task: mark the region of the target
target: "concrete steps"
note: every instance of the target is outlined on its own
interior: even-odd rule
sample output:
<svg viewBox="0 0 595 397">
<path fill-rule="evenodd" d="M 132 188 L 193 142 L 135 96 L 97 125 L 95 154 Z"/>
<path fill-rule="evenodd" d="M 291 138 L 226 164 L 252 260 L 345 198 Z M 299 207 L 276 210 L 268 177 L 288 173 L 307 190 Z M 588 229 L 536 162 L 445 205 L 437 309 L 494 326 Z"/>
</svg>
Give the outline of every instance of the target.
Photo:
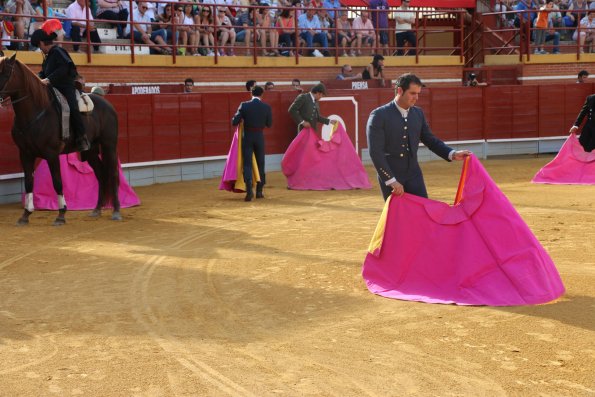
<svg viewBox="0 0 595 397">
<path fill-rule="evenodd" d="M 131 47 L 126 44 L 130 44 L 130 39 L 117 39 L 117 28 L 105 27 L 107 24 L 102 24 L 97 27 L 98 33 L 103 45 L 100 48 L 100 53 L 113 55 L 118 54 L 131 54 Z M 134 45 L 134 51 L 136 55 L 149 55 L 150 51 L 149 47 L 137 45 Z"/>
</svg>

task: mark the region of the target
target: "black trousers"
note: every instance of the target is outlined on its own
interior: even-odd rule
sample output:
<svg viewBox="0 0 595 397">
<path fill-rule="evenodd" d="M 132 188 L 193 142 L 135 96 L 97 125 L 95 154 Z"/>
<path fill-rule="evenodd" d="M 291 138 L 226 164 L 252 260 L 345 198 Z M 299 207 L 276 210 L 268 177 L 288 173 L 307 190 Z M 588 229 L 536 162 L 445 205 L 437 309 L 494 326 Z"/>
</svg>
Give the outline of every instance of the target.
<svg viewBox="0 0 595 397">
<path fill-rule="evenodd" d="M 399 48 L 404 46 L 405 42 L 409 43 L 410 47 L 408 55 L 416 55 L 416 34 L 412 31 L 407 31 L 401 32 L 396 33 L 396 39 L 397 47 L 399 47 L 397 51 L 397 55 L 400 56 L 404 54 L 404 50 L 401 48 Z"/>
<path fill-rule="evenodd" d="M 264 136 L 263 132 L 258 132 L 244 131 L 244 134 L 242 142 L 243 166 L 243 170 L 244 180 L 248 188 L 250 188 L 253 182 L 252 178 L 253 174 L 252 159 L 254 153 L 255 156 L 261 181 L 259 185 L 262 186 L 266 183 L 265 170 L 265 149 Z"/>
<path fill-rule="evenodd" d="M 391 156 L 387 156 L 389 167 L 399 183 L 403 185 L 405 192 L 422 197 L 427 198 L 428 196 L 422 172 L 416 159 L 406 154 L 404 157 Z M 386 185 L 382 179 L 378 176 L 381 191 L 385 201 L 392 194 L 392 188 Z"/>
<path fill-rule="evenodd" d="M 70 35 L 73 42 L 82 42 L 81 33 L 86 35 L 86 30 L 81 32 L 81 27 L 72 25 Z M 97 31 L 93 29 L 90 33 L 91 42 L 96 43 L 101 43 L 101 41 Z M 79 51 L 79 45 L 73 45 L 73 51 Z M 99 50 L 99 46 L 94 46 L 94 48 L 97 52 Z"/>
<path fill-rule="evenodd" d="M 73 84 L 73 86 L 55 86 L 65 97 L 69 105 L 70 109 L 70 122 L 73 132 L 75 139 L 82 137 L 85 133 L 85 126 L 83 121 L 82 116 L 79 110 L 78 105 L 76 98 L 76 89 Z"/>
</svg>

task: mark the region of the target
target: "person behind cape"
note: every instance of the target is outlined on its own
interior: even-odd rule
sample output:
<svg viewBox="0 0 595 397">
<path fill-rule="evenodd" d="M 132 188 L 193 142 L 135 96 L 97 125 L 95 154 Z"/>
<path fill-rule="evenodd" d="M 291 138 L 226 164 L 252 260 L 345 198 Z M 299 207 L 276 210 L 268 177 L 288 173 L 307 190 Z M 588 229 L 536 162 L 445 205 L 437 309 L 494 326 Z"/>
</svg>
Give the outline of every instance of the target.
<svg viewBox="0 0 595 397">
<path fill-rule="evenodd" d="M 266 182 L 265 171 L 265 146 L 263 129 L 272 127 L 272 111 L 271 106 L 261 101 L 264 91 L 263 87 L 255 86 L 251 89 L 252 99 L 246 102 L 242 102 L 239 107 L 232 120 L 232 124 L 235 126 L 239 125 L 241 121 L 244 121 L 244 133 L 242 142 L 243 166 L 243 174 L 246 187 L 246 192 L 245 201 L 251 201 L 254 196 L 252 189 L 252 158 L 254 153 L 256 158 L 260 179 L 256 186 L 256 198 L 264 198 L 263 192 L 263 188 Z"/>
<path fill-rule="evenodd" d="M 421 109 L 415 106 L 423 85 L 421 81 L 416 75 L 408 73 L 401 76 L 397 79 L 396 96 L 391 102 L 372 111 L 367 122 L 367 133 L 369 153 L 377 172 L 382 193 L 385 200 L 393 193 L 400 196 L 405 192 L 427 198 L 427 192 L 421 169 L 418 162 L 417 155 L 418 148 L 420 141 L 429 149 L 440 157 L 448 161 L 455 160 L 462 160 L 472 153 L 466 150 L 457 151 L 449 147 L 432 133 Z"/>
<path fill-rule="evenodd" d="M 325 87 L 321 82 L 311 88 L 310 92 L 298 95 L 288 109 L 289 114 L 296 123 L 298 127 L 298 132 L 306 128 L 313 128 L 316 132 L 317 123 L 320 122 L 328 125 L 329 123 L 336 124 L 337 120 L 330 120 L 320 115 L 319 100 L 328 93 L 327 92 Z"/>
<path fill-rule="evenodd" d="M 595 94 L 587 96 L 584 104 L 579 113 L 576 120 L 570 130 L 570 133 L 576 133 L 585 116 L 588 114 L 588 118 L 581 132 L 579 140 L 580 143 L 586 152 L 591 152 L 595 147 Z"/>
<path fill-rule="evenodd" d="M 69 104 L 71 124 L 76 138 L 76 146 L 78 151 L 85 151 L 89 149 L 90 145 L 85 132 L 85 128 L 81 114 L 79 110 L 76 95 L 75 80 L 77 73 L 76 66 L 67 51 L 52 42 L 57 36 L 55 32 L 49 34 L 41 28 L 34 31 L 31 37 L 31 45 L 39 47 L 44 55 L 44 58 L 39 76 L 44 84 L 49 84 L 63 94 Z"/>
</svg>

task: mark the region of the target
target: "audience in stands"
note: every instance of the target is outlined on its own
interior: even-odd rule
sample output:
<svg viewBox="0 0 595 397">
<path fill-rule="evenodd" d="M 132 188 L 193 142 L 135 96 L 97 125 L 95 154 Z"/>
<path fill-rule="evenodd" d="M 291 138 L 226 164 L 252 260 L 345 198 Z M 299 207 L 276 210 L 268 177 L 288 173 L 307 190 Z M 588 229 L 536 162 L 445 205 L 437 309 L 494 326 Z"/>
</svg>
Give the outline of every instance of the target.
<svg viewBox="0 0 595 397">
<path fill-rule="evenodd" d="M 362 56 L 362 48 L 368 47 L 373 48 L 375 44 L 376 33 L 372 22 L 369 18 L 369 11 L 361 11 L 361 14 L 353 20 L 352 27 L 355 33 L 356 37 L 355 46 L 357 56 Z"/>
<path fill-rule="evenodd" d="M 342 11 L 339 20 L 337 21 L 338 45 L 342 50 L 342 55 L 345 56 L 352 55 L 350 56 L 355 56 L 354 50 L 348 53 L 348 49 L 353 47 L 355 44 L 355 40 L 356 36 L 352 29 L 351 24 L 348 19 L 348 15 L 346 11 Z"/>
<path fill-rule="evenodd" d="M 404 48 L 406 42 L 409 46 L 408 55 L 416 55 L 417 40 L 415 32 L 412 30 L 412 26 L 415 25 L 416 17 L 416 13 L 409 10 L 409 0 L 403 0 L 401 5 L 394 14 L 394 17 L 396 21 L 395 30 L 396 44 L 397 48 L 396 55 L 400 56 L 405 54 L 405 50 Z"/>
<path fill-rule="evenodd" d="M 13 46 L 12 39 L 14 31 L 14 27 L 13 23 L 7 20 L 5 20 L 0 23 L 0 51 L 4 49 L 12 49 Z"/>
<path fill-rule="evenodd" d="M 217 33 L 220 40 L 220 44 L 219 55 L 222 56 L 228 55 L 235 56 L 234 49 L 236 38 L 236 33 L 233 25 L 228 15 L 226 15 L 226 8 L 219 8 L 217 16 Z M 224 48 L 228 48 L 228 52 L 226 53 Z"/>
<path fill-rule="evenodd" d="M 593 44 L 593 40 L 595 36 L 595 10 L 590 10 L 586 16 L 580 20 L 580 33 L 578 29 L 574 32 L 573 36 L 573 40 L 577 41 L 579 47 L 579 51 L 582 55 L 586 44 L 588 47 L 588 52 L 592 52 Z"/>
<path fill-rule="evenodd" d="M 128 19 L 129 14 L 126 2 L 123 0 L 98 0 L 97 4 L 98 4 L 96 19 L 101 19 L 122 22 L 117 24 L 116 25 L 118 38 L 123 38 L 123 34 L 125 26 L 124 24 Z"/>
<path fill-rule="evenodd" d="M 322 26 L 314 8 L 311 7 L 307 9 L 306 13 L 299 16 L 298 22 L 298 26 L 300 30 L 300 37 L 305 41 L 306 53 L 302 55 L 307 55 L 321 57 L 330 55 L 328 52 L 328 42 L 326 34 L 321 31 Z M 322 52 L 314 48 L 314 43 L 320 44 Z"/>
<path fill-rule="evenodd" d="M 13 38 L 21 40 L 26 39 L 31 21 L 31 17 L 27 17 L 24 15 L 35 15 L 35 12 L 29 0 L 6 0 L 4 11 L 13 14 L 19 14 L 19 16 L 7 17 L 10 22 L 11 20 L 14 27 Z M 10 49 L 21 50 L 25 48 L 24 42 L 13 42 Z"/>
<path fill-rule="evenodd" d="M 206 55 L 210 56 L 214 56 L 214 50 L 213 52 L 214 42 L 214 36 L 213 34 L 214 30 L 213 26 L 215 20 L 213 16 L 213 12 L 214 6 L 203 5 L 201 9 L 200 15 L 195 15 L 195 24 L 197 25 L 197 29 L 199 37 L 199 41 L 203 44 L 206 49 Z M 238 40 L 238 36 L 236 36 L 236 40 Z"/>
<path fill-rule="evenodd" d="M 131 38 L 132 35 L 135 43 L 143 43 L 151 46 L 150 51 L 151 53 L 171 55 L 171 48 L 167 44 L 167 33 L 166 29 L 161 28 L 155 31 L 152 28 L 152 21 L 147 12 L 150 3 L 141 2 L 138 6 L 138 8 L 133 11 L 132 16 L 134 21 L 133 26 L 133 32 L 131 36 L 130 25 L 127 25 L 125 31 L 125 38 Z M 84 0 L 76 0 L 80 2 Z"/>
<path fill-rule="evenodd" d="M 89 29 L 91 42 L 94 43 L 101 43 L 100 38 L 93 22 L 93 17 L 90 10 L 87 9 L 88 0 L 77 0 L 70 5 L 70 6 L 66 8 L 66 16 L 73 21 L 71 21 L 72 26 L 70 32 L 70 37 L 73 42 L 82 42 L 82 36 L 86 36 L 87 29 Z M 74 52 L 79 52 L 79 45 L 74 44 L 73 47 Z M 96 45 L 94 47 L 95 52 L 98 52 L 100 47 Z M 88 13 L 89 22 L 86 21 Z"/>
<path fill-rule="evenodd" d="M 279 45 L 281 48 L 281 55 L 288 56 L 293 56 L 294 52 L 292 48 L 296 47 L 294 41 L 295 31 L 294 10 L 290 9 L 283 9 L 277 21 L 276 25 L 278 29 L 279 35 Z"/>
<path fill-rule="evenodd" d="M 390 55 L 388 50 L 389 38 L 388 30 L 389 28 L 388 16 L 389 10 L 389 5 L 387 0 L 370 0 L 369 5 L 373 25 L 378 35 L 379 45 L 382 49 L 381 53 L 384 55 Z"/>
</svg>

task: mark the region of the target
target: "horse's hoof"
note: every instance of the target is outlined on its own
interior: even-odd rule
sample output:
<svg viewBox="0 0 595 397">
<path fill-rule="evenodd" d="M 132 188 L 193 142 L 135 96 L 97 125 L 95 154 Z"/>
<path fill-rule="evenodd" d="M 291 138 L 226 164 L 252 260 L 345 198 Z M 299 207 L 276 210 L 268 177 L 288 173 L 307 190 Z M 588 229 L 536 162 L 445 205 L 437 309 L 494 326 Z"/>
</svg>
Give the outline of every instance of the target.
<svg viewBox="0 0 595 397">
<path fill-rule="evenodd" d="M 96 218 L 101 216 L 101 210 L 94 209 L 89 215 L 89 217 L 93 217 Z"/>
<path fill-rule="evenodd" d="M 121 221 L 122 219 L 122 217 L 120 213 L 118 212 L 114 212 L 111 219 L 115 221 Z"/>
<path fill-rule="evenodd" d="M 29 224 L 29 220 L 27 219 L 22 218 L 18 220 L 16 225 L 19 226 L 24 226 Z"/>
<path fill-rule="evenodd" d="M 66 223 L 65 219 L 57 219 L 53 222 L 53 226 L 61 226 L 66 224 Z"/>
</svg>

